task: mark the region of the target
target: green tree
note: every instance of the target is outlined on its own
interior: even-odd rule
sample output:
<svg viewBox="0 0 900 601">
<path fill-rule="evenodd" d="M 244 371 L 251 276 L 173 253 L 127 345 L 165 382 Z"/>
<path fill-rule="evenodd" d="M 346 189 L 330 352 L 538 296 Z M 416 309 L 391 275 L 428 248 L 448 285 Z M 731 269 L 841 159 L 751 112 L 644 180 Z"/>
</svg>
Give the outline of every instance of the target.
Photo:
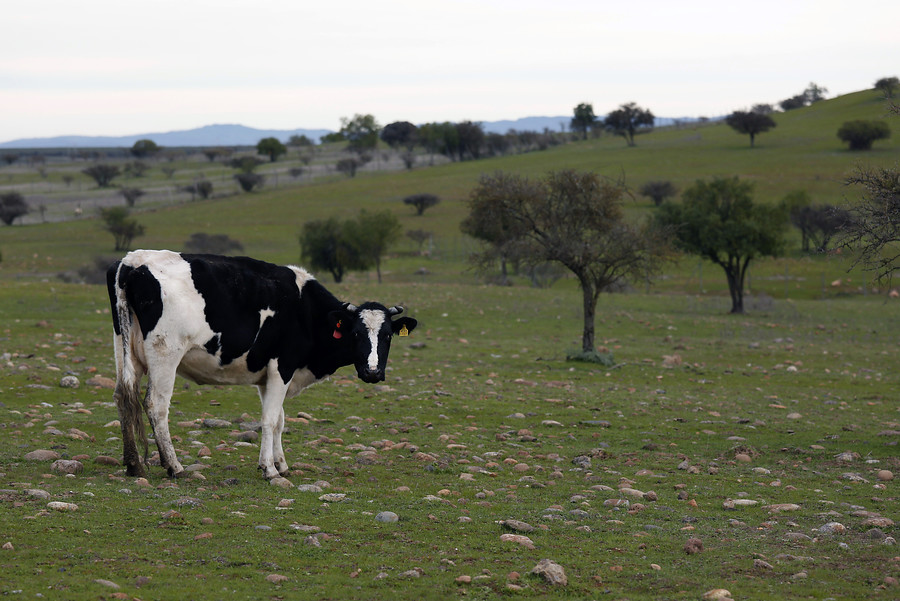
<svg viewBox="0 0 900 601">
<path fill-rule="evenodd" d="M 647 197 L 653 200 L 654 204 L 658 207 L 668 198 L 677 194 L 677 190 L 670 180 L 653 180 L 645 183 L 640 187 L 639 191 L 640 195 Z"/>
<path fill-rule="evenodd" d="M 314 142 L 309 138 L 305 135 L 296 135 L 296 134 L 289 137 L 287 144 L 288 146 L 298 148 L 305 148 L 314 146 Z"/>
<path fill-rule="evenodd" d="M 396 216 L 389 210 L 370 212 L 363 209 L 356 218 L 345 225 L 345 235 L 349 237 L 348 243 L 355 245 L 361 257 L 365 258 L 363 262 L 375 265 L 378 283 L 382 283 L 381 262 L 389 247 L 396 243 L 402 233 L 402 228 Z"/>
<path fill-rule="evenodd" d="M 842 245 L 858 252 L 852 266 L 862 265 L 868 270 L 874 272 L 877 279 L 886 279 L 890 285 L 894 273 L 900 269 L 900 172 L 896 167 L 890 168 L 860 166 L 852 176 L 847 179 L 847 183 L 861 189 L 861 201 L 850 208 L 851 216 L 841 241 Z"/>
<path fill-rule="evenodd" d="M 407 121 L 401 121 L 388 124 L 381 131 L 380 138 L 393 149 L 397 149 L 402 146 L 411 151 L 417 142 L 417 138 L 418 128 L 413 124 Z"/>
<path fill-rule="evenodd" d="M 124 207 L 110 207 L 100 209 L 101 218 L 104 223 L 103 228 L 114 236 L 115 246 L 115 251 L 129 251 L 134 238 L 144 235 L 145 230 L 144 226 L 139 224 L 135 219 L 129 219 L 130 211 Z"/>
<path fill-rule="evenodd" d="M 244 192 L 251 192 L 258 188 L 262 187 L 265 181 L 264 176 L 251 172 L 241 172 L 233 176 L 235 180 Z"/>
<path fill-rule="evenodd" d="M 682 204 L 664 203 L 656 214 L 657 224 L 676 228 L 676 244 L 687 253 L 698 255 L 722 267 L 726 276 L 732 303 L 731 313 L 738 314 L 744 313 L 743 301 L 745 280 L 749 264 L 754 258 L 780 255 L 784 248 L 787 220 L 783 207 L 754 204 L 752 197 L 752 183 L 733 178 L 715 178 L 708 182 L 700 180 L 682 193 Z"/>
<path fill-rule="evenodd" d="M 592 173 L 565 170 L 549 173 L 542 181 L 530 181 L 517 175 L 483 176 L 470 197 L 470 214 L 463 226 L 465 232 L 485 233 L 499 221 L 505 231 L 493 236 L 526 265 L 539 266 L 551 261 L 560 264 L 574 274 L 582 290 L 583 312 L 582 352 L 586 357 L 595 354 L 595 311 L 600 293 L 630 278 L 647 278 L 658 270 L 667 252 L 665 230 L 634 225 L 625 221 L 621 205 L 624 189 L 622 185 Z"/>
<path fill-rule="evenodd" d="M 138 159 L 151 158 L 162 150 L 153 140 L 147 139 L 143 139 L 135 142 L 133 146 L 131 147 L 130 152 L 134 157 Z"/>
<path fill-rule="evenodd" d="M 270 162 L 275 162 L 282 155 L 286 154 L 288 148 L 280 141 L 274 137 L 266 137 L 258 141 L 256 148 L 258 154 L 269 157 Z"/>
<path fill-rule="evenodd" d="M 368 268 L 368 264 L 365 257 L 361 255 L 360 248 L 347 234 L 347 222 L 342 222 L 335 217 L 326 219 L 311 221 L 304 224 L 299 239 L 301 250 L 301 261 L 313 269 L 330 272 L 336 283 L 340 283 L 347 271 Z"/>
<path fill-rule="evenodd" d="M 572 130 L 582 134 L 582 139 L 586 140 L 589 132 L 593 129 L 597 121 L 597 117 L 595 116 L 592 104 L 586 103 L 580 103 L 574 109 L 574 114 L 570 125 Z"/>
<path fill-rule="evenodd" d="M 482 124 L 466 120 L 456 124 L 455 126 L 459 143 L 457 151 L 458 155 L 460 161 L 471 159 L 475 160 L 480 159 L 485 140 L 485 135 Z"/>
<path fill-rule="evenodd" d="M 651 111 L 642 108 L 632 102 L 620 106 L 620 108 L 608 114 L 604 120 L 604 125 L 607 130 L 626 139 L 628 146 L 635 146 L 634 138 L 637 133 L 648 131 L 652 128 L 654 121 L 654 116 Z"/>
<path fill-rule="evenodd" d="M 82 170 L 82 173 L 92 178 L 96 182 L 99 187 L 104 188 L 109 187 L 113 179 L 119 176 L 121 172 L 117 166 L 102 163 L 100 164 L 96 164 Z"/>
<path fill-rule="evenodd" d="M 767 131 L 777 126 L 775 122 L 767 113 L 752 111 L 736 111 L 726 117 L 725 122 L 738 133 L 742 134 L 746 134 L 750 136 L 750 146 L 754 147 L 756 135 Z"/>
<path fill-rule="evenodd" d="M 369 114 L 363 115 L 357 114 L 351 119 L 345 118 L 341 118 L 341 128 L 340 132 L 348 142 L 347 149 L 352 152 L 360 153 L 373 150 L 377 145 L 380 127 L 373 115 Z"/>
<path fill-rule="evenodd" d="M 843 141 L 849 143 L 849 150 L 870 150 L 875 140 L 888 139 L 890 136 L 890 129 L 886 122 L 874 120 L 854 120 L 843 123 L 836 135 Z"/>
<path fill-rule="evenodd" d="M 895 76 L 887 77 L 881 78 L 875 82 L 875 88 L 883 92 L 885 96 L 890 99 L 893 98 L 894 90 L 900 86 L 900 79 Z"/>
<path fill-rule="evenodd" d="M 119 191 L 121 195 L 125 200 L 128 207 L 133 207 L 138 199 L 146 193 L 143 190 L 138 188 L 122 187 Z"/>
<path fill-rule="evenodd" d="M 30 209 L 23 195 L 16 191 L 0 194 L 0 220 L 8 226 L 12 225 L 14 220 L 30 212 Z"/>
<path fill-rule="evenodd" d="M 408 196 L 403 199 L 403 203 L 412 206 L 416 209 L 416 216 L 422 216 L 425 210 L 439 204 L 440 200 L 438 196 L 428 193 L 420 193 Z"/>
</svg>

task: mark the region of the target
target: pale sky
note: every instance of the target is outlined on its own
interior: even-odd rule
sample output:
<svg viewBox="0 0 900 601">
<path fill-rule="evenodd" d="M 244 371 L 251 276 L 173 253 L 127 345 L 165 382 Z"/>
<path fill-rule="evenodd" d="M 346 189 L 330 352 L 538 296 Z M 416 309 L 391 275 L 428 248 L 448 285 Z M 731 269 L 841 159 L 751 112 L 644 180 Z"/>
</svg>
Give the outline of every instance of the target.
<svg viewBox="0 0 900 601">
<path fill-rule="evenodd" d="M 752 1 L 596 0 L 319 0 L 8 0 L 0 8 L 0 140 L 63 135 L 125 135 L 189 129 L 211 124 L 234 123 L 265 129 L 321 128 L 339 130 L 341 117 L 372 113 L 382 126 L 393 121 L 487 121 L 525 117 L 569 115 L 578 103 L 589 102 L 599 116 L 631 100 L 661 117 L 716 116 L 764 102 L 773 104 L 803 91 L 810 81 L 828 89 L 828 97 L 869 88 L 882 76 L 900 76 L 900 3 L 896 0 L 756 0 Z"/>
</svg>

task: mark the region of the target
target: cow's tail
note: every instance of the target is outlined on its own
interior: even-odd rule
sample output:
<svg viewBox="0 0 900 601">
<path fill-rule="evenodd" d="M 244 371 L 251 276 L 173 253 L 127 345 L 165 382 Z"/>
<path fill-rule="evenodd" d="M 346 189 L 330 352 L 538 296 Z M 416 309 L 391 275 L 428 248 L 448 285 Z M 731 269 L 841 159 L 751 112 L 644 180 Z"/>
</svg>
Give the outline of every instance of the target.
<svg viewBox="0 0 900 601">
<path fill-rule="evenodd" d="M 107 283 L 114 329 L 114 344 L 116 368 L 116 381 L 114 395 L 120 421 L 123 438 L 123 461 L 128 475 L 143 476 L 145 472 L 144 466 L 147 462 L 148 450 L 148 441 L 143 421 L 144 407 L 140 383 L 143 373 L 134 345 L 140 343 L 140 327 L 127 301 L 125 291 L 126 282 L 119 282 L 121 262 L 116 262 L 107 270 Z M 143 456 L 139 455 L 137 445 L 143 448 Z"/>
</svg>

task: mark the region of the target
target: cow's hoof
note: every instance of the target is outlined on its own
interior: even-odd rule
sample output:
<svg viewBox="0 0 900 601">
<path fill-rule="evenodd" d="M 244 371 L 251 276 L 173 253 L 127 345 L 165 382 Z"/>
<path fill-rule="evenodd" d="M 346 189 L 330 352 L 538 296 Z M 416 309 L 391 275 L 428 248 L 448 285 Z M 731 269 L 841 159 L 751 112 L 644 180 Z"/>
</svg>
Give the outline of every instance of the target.
<svg viewBox="0 0 900 601">
<path fill-rule="evenodd" d="M 281 477 L 281 474 L 273 467 L 268 467 L 260 465 L 259 468 L 262 472 L 265 479 L 267 480 L 271 480 L 275 478 Z"/>
<path fill-rule="evenodd" d="M 170 478 L 178 479 L 182 479 L 188 477 L 188 472 L 183 469 L 179 471 L 175 471 L 171 468 L 167 468 L 167 473 Z"/>
</svg>

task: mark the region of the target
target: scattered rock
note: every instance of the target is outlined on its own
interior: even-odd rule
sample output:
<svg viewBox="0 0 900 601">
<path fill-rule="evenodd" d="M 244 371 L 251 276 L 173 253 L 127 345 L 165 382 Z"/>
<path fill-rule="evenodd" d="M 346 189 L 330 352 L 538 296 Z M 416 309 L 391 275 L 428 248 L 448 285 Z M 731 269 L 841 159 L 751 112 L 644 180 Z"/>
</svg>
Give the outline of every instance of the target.
<svg viewBox="0 0 900 601">
<path fill-rule="evenodd" d="M 467 575 L 461 575 L 461 576 L 456 577 L 455 582 L 459 584 L 468 584 L 472 582 L 472 577 Z"/>
<path fill-rule="evenodd" d="M 800 505 L 792 503 L 781 503 L 779 504 L 775 504 L 764 506 L 770 513 L 776 513 L 788 511 L 795 511 L 800 509 L 802 507 Z"/>
<path fill-rule="evenodd" d="M 301 484 L 296 486 L 296 490 L 303 492 L 307 492 L 320 493 L 324 491 L 320 486 L 312 484 Z"/>
<path fill-rule="evenodd" d="M 60 457 L 59 453 L 49 450 L 40 449 L 38 450 L 32 451 L 24 455 L 24 459 L 30 461 L 51 461 L 59 459 Z"/>
<path fill-rule="evenodd" d="M 48 503 L 47 506 L 50 510 L 51 509 L 58 511 L 74 511 L 78 510 L 78 504 L 54 501 Z"/>
<path fill-rule="evenodd" d="M 535 548 L 533 541 L 529 537 L 522 535 L 506 533 L 501 535 L 500 538 L 501 542 L 514 542 L 519 544 L 529 549 L 534 550 Z"/>
<path fill-rule="evenodd" d="M 14 546 L 11 542 L 7 541 L 2 545 L 2 549 L 5 550 L 14 550 Z"/>
<path fill-rule="evenodd" d="M 57 459 L 51 466 L 51 471 L 62 474 L 78 474 L 83 472 L 84 468 L 83 464 L 79 461 L 73 460 Z"/>
<path fill-rule="evenodd" d="M 753 561 L 754 568 L 770 570 L 774 569 L 772 565 L 765 561 L 757 558 Z"/>
<path fill-rule="evenodd" d="M 685 553 L 690 555 L 695 554 L 701 553 L 703 550 L 703 544 L 701 540 L 696 538 L 691 538 L 684 544 L 683 549 Z"/>
<path fill-rule="evenodd" d="M 879 470 L 876 475 L 877 479 L 883 481 L 890 481 L 894 479 L 894 474 L 889 470 Z"/>
<path fill-rule="evenodd" d="M 62 377 L 60 381 L 60 387 L 65 388 L 77 389 L 80 385 L 80 380 L 76 377 L 71 375 L 67 375 Z"/>
<path fill-rule="evenodd" d="M 544 578 L 549 584 L 559 586 L 567 586 L 567 578 L 562 566 L 549 559 L 542 559 L 530 572 Z"/>
<path fill-rule="evenodd" d="M 265 580 L 273 584 L 278 584 L 287 580 L 288 580 L 288 577 L 280 574 L 273 573 L 266 576 Z"/>
<path fill-rule="evenodd" d="M 826 535 L 843 534 L 846 529 L 844 525 L 838 522 L 829 522 L 818 529 L 819 532 Z"/>
<path fill-rule="evenodd" d="M 535 530 L 535 528 L 529 524 L 525 522 L 517 520 L 503 520 L 499 521 L 500 525 L 505 527 L 516 532 L 531 532 Z"/>
<path fill-rule="evenodd" d="M 115 389 L 115 380 L 107 377 L 97 375 L 90 378 L 84 383 L 89 386 L 102 388 L 105 389 Z"/>
<path fill-rule="evenodd" d="M 119 585 L 111 581 L 103 579 L 96 579 L 93 581 L 97 584 L 110 588 L 115 589 L 119 589 L 120 587 Z"/>
<path fill-rule="evenodd" d="M 290 481 L 285 478 L 281 477 L 276 477 L 269 480 L 270 485 L 276 486 L 281 488 L 288 489 L 293 487 L 293 485 Z"/>
<path fill-rule="evenodd" d="M 319 500 L 324 502 L 333 503 L 342 502 L 347 500 L 346 494 L 342 493 L 327 493 L 319 497 Z"/>
<path fill-rule="evenodd" d="M 713 589 L 704 593 L 701 598 L 705 601 L 719 601 L 729 599 L 731 598 L 731 593 L 726 589 Z"/>
<path fill-rule="evenodd" d="M 40 499 L 47 499 L 51 498 L 50 493 L 44 490 L 40 489 L 27 489 L 22 492 L 28 496 Z"/>
<path fill-rule="evenodd" d="M 399 521 L 399 517 L 396 513 L 389 511 L 380 511 L 375 517 L 376 521 L 384 523 L 395 523 Z"/>
<path fill-rule="evenodd" d="M 105 456 L 101 455 L 94 458 L 94 463 L 102 465 L 115 466 L 119 466 L 121 463 L 119 459 L 109 456 Z"/>
<path fill-rule="evenodd" d="M 233 424 L 229 421 L 221 419 L 210 418 L 206 418 L 201 421 L 203 427 L 208 428 L 214 429 L 219 428 L 230 428 Z"/>
</svg>

